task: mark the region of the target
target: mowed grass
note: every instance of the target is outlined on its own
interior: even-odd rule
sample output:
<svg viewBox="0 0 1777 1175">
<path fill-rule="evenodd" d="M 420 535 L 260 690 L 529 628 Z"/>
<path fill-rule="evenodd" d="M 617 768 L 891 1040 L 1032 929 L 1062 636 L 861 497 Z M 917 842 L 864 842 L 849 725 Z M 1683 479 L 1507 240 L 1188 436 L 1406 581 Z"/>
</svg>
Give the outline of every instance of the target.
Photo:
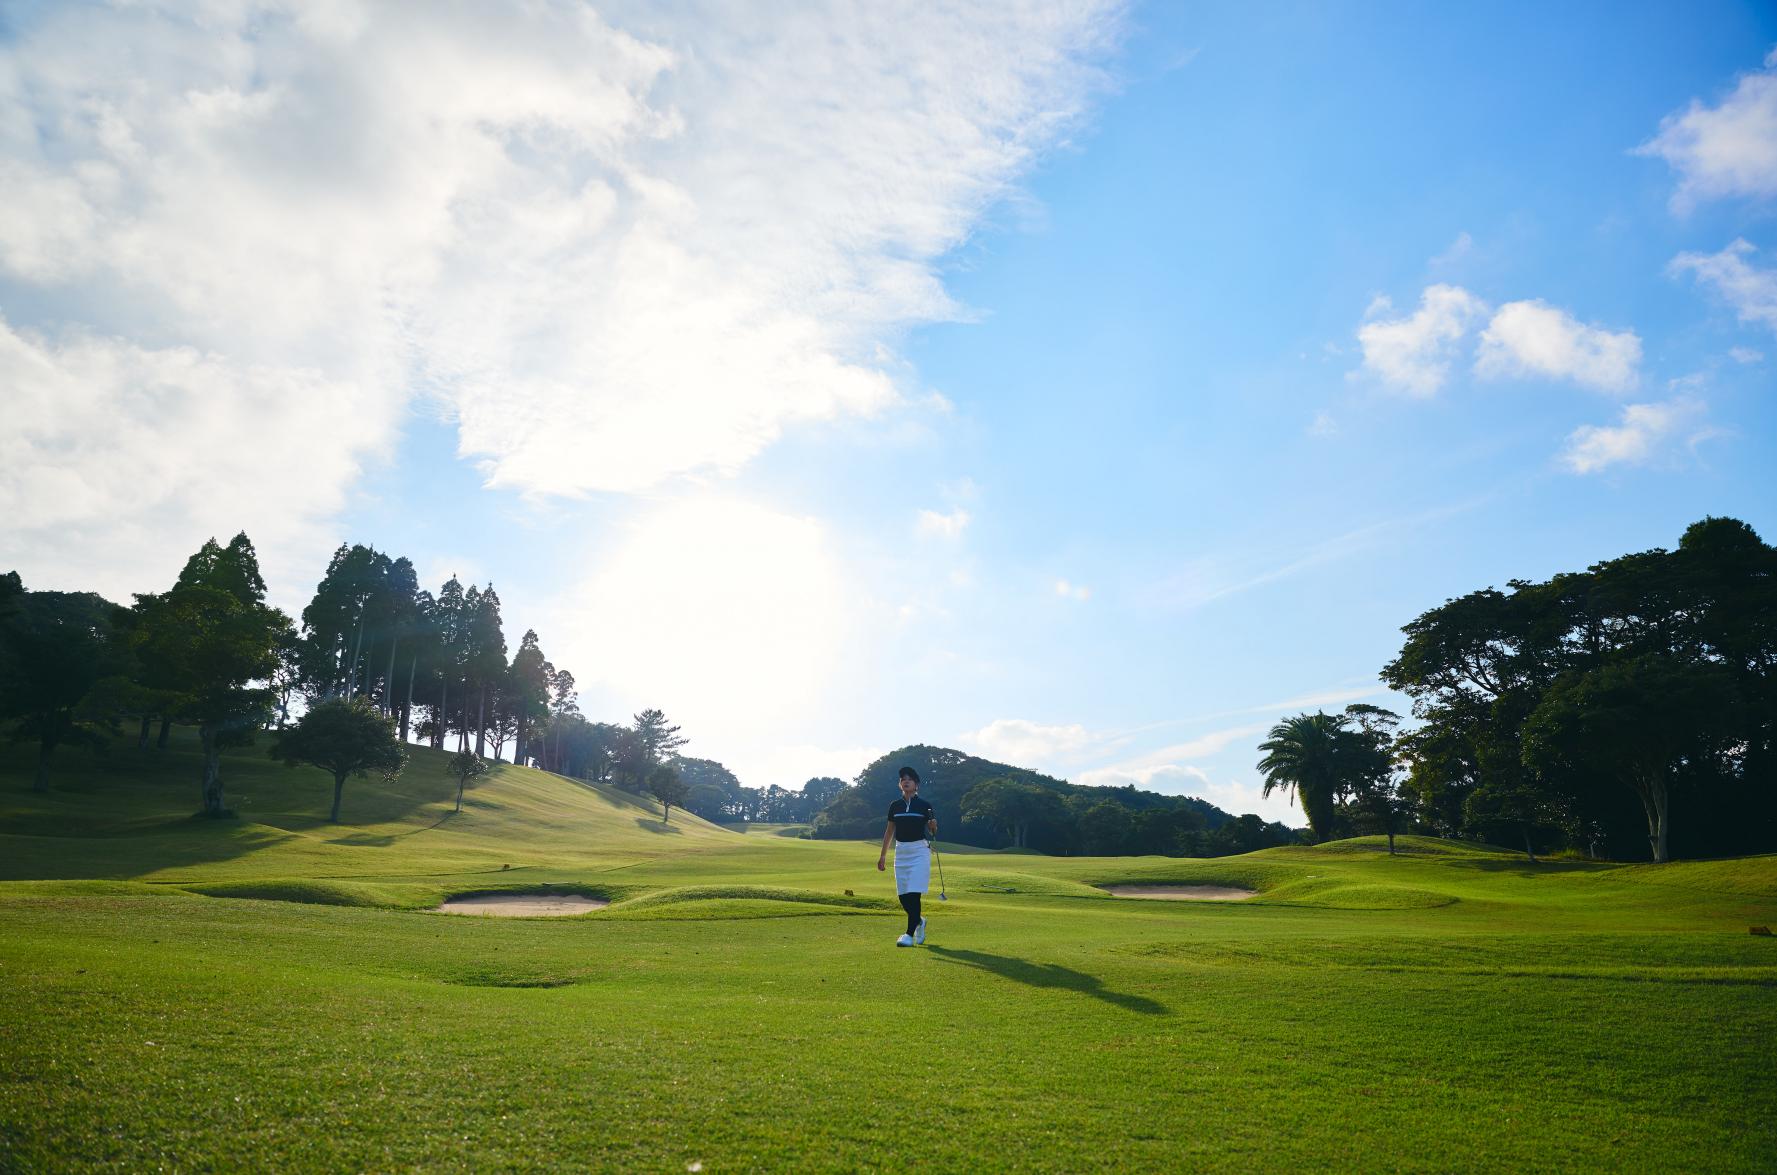
<svg viewBox="0 0 1777 1175">
<path fill-rule="evenodd" d="M 331 781 L 242 752 L 226 760 L 234 821 L 198 821 L 196 758 L 184 743 L 163 754 L 66 755 L 57 793 L 33 797 L 25 757 L 0 767 L 0 1169 L 764 1169 L 1475 1169 L 1511 1167 L 1770 1171 L 1777 1151 L 1777 940 L 1747 933 L 1777 919 L 1777 856 L 1657 867 L 1556 863 L 1411 837 L 1391 859 L 1374 838 L 1218 860 L 1067 859 L 958 850 L 943 855 L 949 902 L 929 898 L 928 947 L 897 951 L 900 916 L 873 844 L 817 842 L 709 824 L 540 772 L 505 768 L 469 792 L 461 815 L 440 756 L 422 751 L 396 788 L 350 780 L 341 827 L 323 822 Z M 563 919 L 464 918 L 426 912 L 449 893 L 546 889 L 608 897 L 607 910 Z M 1119 901 L 1095 887 L 1115 883 L 1216 883 L 1260 890 L 1249 903 Z"/>
</svg>

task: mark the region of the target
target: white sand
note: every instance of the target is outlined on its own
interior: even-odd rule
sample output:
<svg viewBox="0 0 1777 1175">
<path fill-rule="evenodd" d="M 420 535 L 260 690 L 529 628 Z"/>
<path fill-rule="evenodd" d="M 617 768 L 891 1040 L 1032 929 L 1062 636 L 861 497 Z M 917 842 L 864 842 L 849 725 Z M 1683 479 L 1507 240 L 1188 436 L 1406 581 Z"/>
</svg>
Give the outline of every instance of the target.
<svg viewBox="0 0 1777 1175">
<path fill-rule="evenodd" d="M 608 901 L 570 894 L 556 895 L 532 894 L 487 894 L 452 898 L 434 909 L 438 912 L 469 915 L 512 917 L 558 916 L 576 915 L 608 906 Z"/>
<path fill-rule="evenodd" d="M 1256 891 L 1230 887 L 1200 885 L 1186 886 L 1136 886 L 1123 885 L 1102 887 L 1115 896 L 1144 899 L 1194 901 L 1231 901 L 1242 900 L 1256 896 Z"/>
</svg>

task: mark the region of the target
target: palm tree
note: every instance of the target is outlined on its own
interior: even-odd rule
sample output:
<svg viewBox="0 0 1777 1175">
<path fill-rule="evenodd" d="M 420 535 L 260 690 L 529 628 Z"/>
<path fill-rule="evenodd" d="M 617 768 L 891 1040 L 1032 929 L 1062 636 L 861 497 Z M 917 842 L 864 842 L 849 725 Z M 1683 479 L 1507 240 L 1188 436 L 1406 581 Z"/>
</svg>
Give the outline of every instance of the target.
<svg viewBox="0 0 1777 1175">
<path fill-rule="evenodd" d="M 1319 713 L 1298 715 L 1277 723 L 1259 748 L 1266 753 L 1257 766 L 1266 775 L 1262 794 L 1268 797 L 1274 789 L 1281 789 L 1292 799 L 1299 794 L 1306 818 L 1317 839 L 1327 840 L 1333 829 L 1335 799 L 1339 790 L 1340 752 L 1346 721 L 1344 717 Z"/>
</svg>

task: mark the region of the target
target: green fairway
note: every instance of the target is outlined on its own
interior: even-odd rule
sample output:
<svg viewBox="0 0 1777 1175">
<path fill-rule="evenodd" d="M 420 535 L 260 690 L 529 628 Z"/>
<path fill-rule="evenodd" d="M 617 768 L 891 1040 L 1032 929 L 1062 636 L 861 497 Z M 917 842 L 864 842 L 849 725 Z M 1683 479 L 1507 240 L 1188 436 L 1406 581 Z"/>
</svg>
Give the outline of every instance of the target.
<svg viewBox="0 0 1777 1175">
<path fill-rule="evenodd" d="M 942 854 L 949 902 L 928 895 L 929 945 L 902 951 L 891 876 L 876 872 L 874 843 L 801 841 L 791 829 L 728 830 L 633 797 L 510 766 L 470 788 L 460 814 L 442 753 L 419 751 L 397 785 L 348 781 L 340 826 L 324 822 L 331 781 L 242 750 L 224 760 L 232 821 L 197 820 L 198 772 L 190 743 L 162 752 L 63 753 L 54 793 L 38 797 L 20 760 L 0 769 L 0 1169 L 703 1169 L 932 1167 L 941 1169 L 1596 1168 L 1770 1171 L 1777 1148 L 1777 939 L 1747 933 L 1777 920 L 1777 856 L 1656 866 L 1553 862 L 1413 837 L 1391 858 L 1375 838 L 1211 860 L 1062 858 L 956 849 Z M 571 918 L 474 919 L 427 912 L 448 894 L 551 889 L 610 898 L 609 908 Z M 1222 883 L 1260 891 L 1245 903 L 1117 900 L 1095 886 L 1123 883 Z"/>
</svg>

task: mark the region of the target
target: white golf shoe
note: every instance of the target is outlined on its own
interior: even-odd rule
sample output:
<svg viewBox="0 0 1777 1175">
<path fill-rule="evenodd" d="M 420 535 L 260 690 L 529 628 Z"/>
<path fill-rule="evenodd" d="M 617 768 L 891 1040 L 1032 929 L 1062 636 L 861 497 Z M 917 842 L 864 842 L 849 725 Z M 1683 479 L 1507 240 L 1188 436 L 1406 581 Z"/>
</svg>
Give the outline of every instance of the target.
<svg viewBox="0 0 1777 1175">
<path fill-rule="evenodd" d="M 918 945 L 923 945 L 926 937 L 926 920 L 922 917 L 913 935 L 913 942 Z"/>
<path fill-rule="evenodd" d="M 896 941 L 897 947 L 910 947 L 915 945 L 915 941 L 913 937 L 907 934 L 902 934 Z"/>
</svg>

